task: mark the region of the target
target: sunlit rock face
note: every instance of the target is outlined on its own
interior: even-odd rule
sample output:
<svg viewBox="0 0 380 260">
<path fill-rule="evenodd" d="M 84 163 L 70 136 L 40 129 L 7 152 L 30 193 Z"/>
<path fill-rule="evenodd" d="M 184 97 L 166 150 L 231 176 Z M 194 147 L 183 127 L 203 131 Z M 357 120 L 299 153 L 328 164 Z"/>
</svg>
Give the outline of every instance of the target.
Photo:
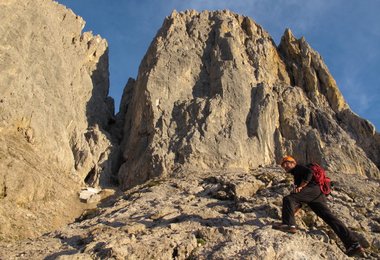
<svg viewBox="0 0 380 260">
<path fill-rule="evenodd" d="M 122 146 L 124 163 L 119 171 L 119 179 L 123 188 L 128 188 L 157 176 L 165 176 L 187 169 L 197 170 L 218 169 L 254 169 L 262 165 L 273 165 L 285 154 L 292 154 L 302 162 L 315 161 L 335 171 L 379 177 L 379 137 L 371 124 L 352 113 L 319 54 L 310 47 L 304 39 L 295 39 L 290 30 L 286 30 L 280 44 L 276 46 L 269 34 L 251 19 L 228 11 L 202 12 L 188 11 L 183 13 L 173 12 L 165 21 L 151 45 L 140 66 L 138 77 L 135 81 L 130 80 L 123 110 L 126 111 Z"/>
<path fill-rule="evenodd" d="M 7 0 L 0 3 L 0 129 L 0 239 L 7 238 L 28 237 L 50 230 L 70 221 L 83 210 L 76 195 L 84 185 L 96 186 L 106 184 L 112 171 L 112 142 L 106 131 L 113 116 L 113 100 L 108 97 L 108 46 L 105 40 L 90 33 L 81 33 L 85 22 L 70 10 L 53 1 L 33 0 L 19 1 Z"/>
</svg>

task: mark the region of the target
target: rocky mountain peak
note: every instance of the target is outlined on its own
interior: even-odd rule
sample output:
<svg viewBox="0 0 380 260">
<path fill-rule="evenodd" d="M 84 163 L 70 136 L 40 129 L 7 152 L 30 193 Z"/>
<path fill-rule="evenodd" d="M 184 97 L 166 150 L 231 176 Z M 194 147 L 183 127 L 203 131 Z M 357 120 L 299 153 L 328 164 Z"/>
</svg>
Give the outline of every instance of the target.
<svg viewBox="0 0 380 260">
<path fill-rule="evenodd" d="M 283 154 L 293 154 L 303 162 L 316 161 L 332 170 L 348 173 L 356 173 L 372 176 L 379 176 L 379 156 L 366 152 L 369 143 L 376 139 L 375 134 L 366 134 L 368 142 L 357 143 L 358 138 L 355 133 L 363 121 L 351 112 L 336 84 L 319 54 L 311 48 L 304 38 L 296 39 L 288 28 L 285 32 L 280 44 L 276 46 L 273 40 L 265 30 L 251 19 L 228 11 L 180 12 L 173 12 L 165 21 L 151 45 L 140 67 L 139 74 L 134 84 L 125 118 L 125 130 L 123 142 L 124 162 L 119 171 L 119 180 L 124 188 L 132 187 L 153 177 L 169 175 L 183 169 L 253 169 L 259 166 L 275 164 Z M 376 152 L 380 145 L 376 140 Z"/>
<path fill-rule="evenodd" d="M 303 36 L 300 40 L 295 38 L 290 29 L 286 29 L 281 39 L 281 42 L 278 48 L 280 53 L 282 54 L 287 65 L 289 73 L 292 77 L 292 84 L 303 88 L 306 93 L 311 100 L 318 104 L 325 98 L 330 107 L 336 112 L 348 109 L 348 106 L 338 88 L 335 81 L 329 72 L 321 57 L 317 52 L 313 50 Z"/>
</svg>

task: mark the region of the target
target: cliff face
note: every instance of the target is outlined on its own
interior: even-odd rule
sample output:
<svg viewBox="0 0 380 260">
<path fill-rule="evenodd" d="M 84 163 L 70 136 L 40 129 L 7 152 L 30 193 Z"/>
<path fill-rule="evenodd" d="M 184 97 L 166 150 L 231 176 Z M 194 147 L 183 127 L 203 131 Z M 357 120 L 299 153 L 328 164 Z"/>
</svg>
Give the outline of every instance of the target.
<svg viewBox="0 0 380 260">
<path fill-rule="evenodd" d="M 111 139 L 106 131 L 113 116 L 113 100 L 108 97 L 108 70 L 107 41 L 90 33 L 80 33 L 84 26 L 84 21 L 66 8 L 52 1 L 36 0 L 18 1 L 8 0 L 0 2 L 0 72 L 0 230 L 0 238 L 22 237 L 35 235 L 70 221 L 83 210 L 77 197 L 77 193 L 84 184 L 94 186 L 106 184 L 112 170 L 112 146 Z"/>
<path fill-rule="evenodd" d="M 322 59 L 303 39 L 295 39 L 290 30 L 286 31 L 278 48 L 264 29 L 249 18 L 226 11 L 208 12 L 188 11 L 184 13 L 174 13 L 166 19 L 143 60 L 136 81 L 130 83 L 128 101 L 125 118 L 124 137 L 122 144 L 124 163 L 119 171 L 119 179 L 123 188 L 128 188 L 157 176 L 163 176 L 186 169 L 200 170 L 215 169 L 253 169 L 261 165 L 275 164 L 283 154 L 293 154 L 301 162 L 316 161 L 332 170 L 348 173 L 354 173 L 379 178 L 379 139 L 372 125 L 354 114 L 346 103 Z"/>
<path fill-rule="evenodd" d="M 380 163 L 380 135 L 376 132 L 374 127 L 371 123 L 352 112 L 341 94 L 335 81 L 329 72 L 320 55 L 307 44 L 304 38 L 297 41 L 288 29 L 284 35 L 279 46 L 279 51 L 284 59 L 293 85 L 301 87 L 306 95 L 319 110 L 316 111 L 314 117 L 311 121 L 307 120 L 311 126 L 323 135 L 328 134 L 329 138 L 323 138 L 323 141 L 329 143 L 333 142 L 339 146 L 332 147 L 332 152 L 339 155 L 340 159 L 336 158 L 333 160 L 326 161 L 331 169 L 351 173 L 363 173 L 368 176 L 379 178 L 379 171 L 362 160 L 363 156 L 367 156 L 379 169 Z M 331 118 L 327 124 L 323 118 L 325 114 L 329 114 Z M 338 151 L 343 147 L 343 154 Z M 350 145 L 344 145 L 348 141 Z M 357 152 L 360 156 L 356 157 Z M 335 156 L 330 153 L 330 156 Z"/>
</svg>

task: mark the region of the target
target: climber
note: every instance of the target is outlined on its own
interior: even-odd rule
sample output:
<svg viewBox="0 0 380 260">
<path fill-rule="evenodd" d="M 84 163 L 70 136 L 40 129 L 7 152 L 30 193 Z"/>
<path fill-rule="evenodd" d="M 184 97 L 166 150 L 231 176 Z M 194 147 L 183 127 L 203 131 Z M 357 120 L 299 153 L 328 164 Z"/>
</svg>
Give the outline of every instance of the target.
<svg viewBox="0 0 380 260">
<path fill-rule="evenodd" d="M 364 255 L 364 250 L 352 233 L 337 217 L 333 215 L 327 204 L 326 197 L 321 191 L 319 186 L 313 179 L 313 174 L 311 170 L 303 165 L 297 164 L 295 159 L 291 156 L 287 156 L 282 159 L 281 164 L 282 168 L 288 173 L 292 174 L 294 179 L 294 189 L 291 194 L 286 196 L 283 199 L 282 212 L 282 223 L 273 225 L 273 228 L 279 230 L 290 233 L 297 233 L 295 218 L 295 213 L 302 205 L 302 203 L 306 203 L 311 209 L 331 227 L 343 243 L 346 249 L 346 253 L 348 256 L 359 255 Z"/>
</svg>

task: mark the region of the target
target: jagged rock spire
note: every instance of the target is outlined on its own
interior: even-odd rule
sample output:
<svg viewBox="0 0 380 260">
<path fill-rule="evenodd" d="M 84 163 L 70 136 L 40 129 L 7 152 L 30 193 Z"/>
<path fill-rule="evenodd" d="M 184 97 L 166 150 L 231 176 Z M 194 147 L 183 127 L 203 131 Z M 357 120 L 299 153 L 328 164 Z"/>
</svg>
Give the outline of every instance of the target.
<svg viewBox="0 0 380 260">
<path fill-rule="evenodd" d="M 326 99 L 328 105 L 336 112 L 338 112 L 349 108 L 338 88 L 335 81 L 329 72 L 320 55 L 309 46 L 304 37 L 298 40 L 295 38 L 290 29 L 286 29 L 279 45 L 279 51 L 282 55 L 287 67 L 289 75 L 292 81 L 292 85 L 298 86 L 303 88 L 307 95 L 313 102 L 317 104 L 322 102 L 322 99 Z"/>
</svg>

